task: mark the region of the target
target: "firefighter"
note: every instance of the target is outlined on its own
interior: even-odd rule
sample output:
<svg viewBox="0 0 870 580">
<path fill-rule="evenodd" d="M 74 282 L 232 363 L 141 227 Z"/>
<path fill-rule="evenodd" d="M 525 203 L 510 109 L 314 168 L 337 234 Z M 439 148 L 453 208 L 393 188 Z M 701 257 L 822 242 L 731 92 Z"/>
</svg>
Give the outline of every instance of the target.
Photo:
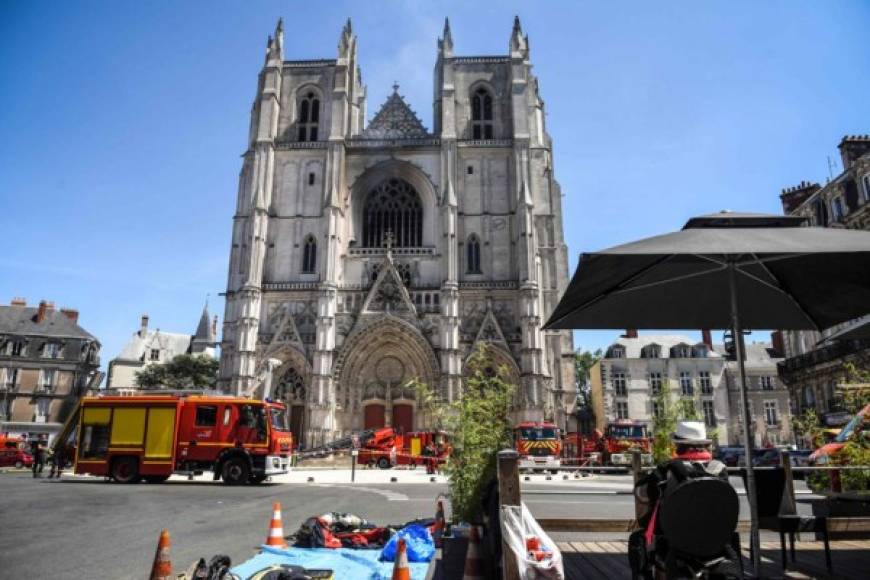
<svg viewBox="0 0 870 580">
<path fill-rule="evenodd" d="M 65 467 L 65 464 L 67 460 L 67 449 L 66 445 L 61 444 L 57 446 L 53 456 L 49 478 L 51 480 L 54 476 L 59 480 Z"/>
<path fill-rule="evenodd" d="M 32 472 L 34 478 L 40 477 L 44 469 L 46 448 L 45 441 L 45 435 L 41 434 L 31 441 L 31 454 L 33 457 Z"/>
<path fill-rule="evenodd" d="M 429 442 L 424 448 L 422 452 L 426 466 L 426 471 L 428 475 L 433 475 L 435 472 L 435 460 L 436 462 L 435 453 L 436 453 L 435 448 L 432 442 Z"/>
</svg>

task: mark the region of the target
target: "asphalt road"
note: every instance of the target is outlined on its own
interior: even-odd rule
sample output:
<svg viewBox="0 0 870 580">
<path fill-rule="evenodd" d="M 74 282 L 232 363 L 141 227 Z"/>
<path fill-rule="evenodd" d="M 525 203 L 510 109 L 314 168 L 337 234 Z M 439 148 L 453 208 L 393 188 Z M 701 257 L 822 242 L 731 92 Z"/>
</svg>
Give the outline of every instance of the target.
<svg viewBox="0 0 870 580">
<path fill-rule="evenodd" d="M 229 487 L 213 482 L 172 481 L 162 484 L 116 485 L 97 479 L 34 480 L 28 473 L 0 473 L 0 578 L 78 578 L 101 579 L 141 578 L 148 575 L 160 529 L 169 528 L 172 539 L 172 560 L 176 571 L 184 571 L 194 560 L 224 552 L 236 563 L 246 560 L 265 539 L 273 501 L 281 501 L 285 534 L 291 534 L 307 517 L 333 511 L 354 513 L 378 524 L 399 524 L 416 518 L 433 516 L 435 498 L 446 491 L 445 484 L 262 484 L 258 486 Z M 523 483 L 523 497 L 533 514 L 539 517 L 632 517 L 633 497 L 615 493 L 615 489 L 624 488 L 626 483 L 590 482 L 580 487 L 567 482 Z M 567 534 L 554 534 L 554 539 L 578 539 Z M 741 510 L 746 513 L 745 500 Z"/>
</svg>

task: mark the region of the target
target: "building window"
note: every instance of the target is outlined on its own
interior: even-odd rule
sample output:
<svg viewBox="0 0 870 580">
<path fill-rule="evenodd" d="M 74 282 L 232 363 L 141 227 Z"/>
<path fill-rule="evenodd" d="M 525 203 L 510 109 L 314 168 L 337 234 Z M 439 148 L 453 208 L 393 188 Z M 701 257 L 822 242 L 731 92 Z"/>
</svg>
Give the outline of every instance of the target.
<svg viewBox="0 0 870 580">
<path fill-rule="evenodd" d="M 363 213 L 363 247 L 381 247 L 390 237 L 393 247 L 421 247 L 423 234 L 423 213 L 421 201 L 416 191 L 410 184 L 399 178 L 389 178 L 376 186 L 368 195 L 365 201 Z"/>
<path fill-rule="evenodd" d="M 696 358 L 707 358 L 709 353 L 708 348 L 705 344 L 698 344 L 693 349 L 693 356 Z"/>
<path fill-rule="evenodd" d="M 56 370 L 54 369 L 41 369 L 39 377 L 38 386 L 41 391 L 51 391 L 55 384 Z"/>
<path fill-rule="evenodd" d="M 863 193 L 865 202 L 870 201 L 870 172 L 862 177 Z"/>
<path fill-rule="evenodd" d="M 493 139 L 493 100 L 491 94 L 484 88 L 478 88 L 474 93 L 472 97 L 472 125 L 473 139 Z"/>
<path fill-rule="evenodd" d="M 702 395 L 703 394 L 708 395 L 712 394 L 712 385 L 710 373 L 709 371 L 699 371 L 699 382 Z"/>
<path fill-rule="evenodd" d="M 302 271 L 304 273 L 313 273 L 316 271 L 317 249 L 316 241 L 313 235 L 309 235 L 306 239 L 304 246 L 303 256 Z"/>
<path fill-rule="evenodd" d="M 11 356 L 23 356 L 25 352 L 25 342 L 22 340 L 11 340 L 7 342 L 6 341 L 2 353 Z"/>
<path fill-rule="evenodd" d="M 319 110 L 319 100 L 313 92 L 309 92 L 299 101 L 298 130 L 298 141 L 318 141 Z"/>
<path fill-rule="evenodd" d="M 653 417 L 658 418 L 662 418 L 664 415 L 664 409 L 661 403 L 657 401 L 652 401 L 652 413 Z"/>
<path fill-rule="evenodd" d="M 159 361 L 160 359 L 160 350 L 158 349 L 151 349 L 150 351 L 149 360 L 152 361 Z"/>
<path fill-rule="evenodd" d="M 760 382 L 762 390 L 770 391 L 774 389 L 773 377 L 769 376 L 760 376 Z"/>
<path fill-rule="evenodd" d="M 0 380 L 1 378 L 0 387 L 6 390 L 11 391 L 16 388 L 18 376 L 18 369 L 14 368 L 9 368 L 5 369 L 0 369 Z"/>
<path fill-rule="evenodd" d="M 764 401 L 764 407 L 765 421 L 768 426 L 774 426 L 778 425 L 778 419 L 777 406 L 776 401 Z"/>
<path fill-rule="evenodd" d="M 42 357 L 47 358 L 54 359 L 59 358 L 60 352 L 60 345 L 57 343 L 48 342 L 43 345 Z"/>
<path fill-rule="evenodd" d="M 615 372 L 612 376 L 612 383 L 616 396 L 627 396 L 627 389 L 625 373 L 623 372 Z"/>
<path fill-rule="evenodd" d="M 613 346 L 608 349 L 606 358 L 611 358 L 620 359 L 625 358 L 625 351 L 624 347 L 620 346 Z"/>
<path fill-rule="evenodd" d="M 308 184 L 309 186 L 314 185 L 316 180 L 316 176 L 314 172 L 310 172 L 308 175 Z"/>
<path fill-rule="evenodd" d="M 660 372 L 651 372 L 649 375 L 649 381 L 651 390 L 653 395 L 657 395 L 661 393 L 662 387 L 662 376 Z"/>
<path fill-rule="evenodd" d="M 661 358 L 661 346 L 653 344 L 652 345 L 648 345 L 642 348 L 641 353 L 641 358 Z"/>
<path fill-rule="evenodd" d="M 37 399 L 35 409 L 35 415 L 34 422 L 39 423 L 45 423 L 49 416 L 51 400 L 49 399 Z"/>
<path fill-rule="evenodd" d="M 478 238 L 474 233 L 468 238 L 466 252 L 467 250 L 467 273 L 472 274 L 481 274 L 480 259 L 480 243 Z"/>
<path fill-rule="evenodd" d="M 467 167 L 467 174 L 469 175 L 473 175 L 474 173 L 474 167 L 470 165 L 468 166 Z"/>
<path fill-rule="evenodd" d="M 836 196 L 832 201 L 832 213 L 834 221 L 841 221 L 845 214 L 843 203 L 843 198 L 840 196 Z"/>
<path fill-rule="evenodd" d="M 671 356 L 674 358 L 691 358 L 692 354 L 692 348 L 686 345 L 679 345 L 674 347 L 673 347 Z"/>
<path fill-rule="evenodd" d="M 4 398 L 5 399 L 0 399 L 0 416 L 3 420 L 7 420 L 11 415 L 11 408 L 10 401 Z"/>
<path fill-rule="evenodd" d="M 702 403 L 702 410 L 704 418 L 705 424 L 708 427 L 716 427 L 716 420 L 713 401 L 709 400 L 703 400 Z"/>
<path fill-rule="evenodd" d="M 621 402 L 616 402 L 616 411 L 617 419 L 629 419 L 628 410 L 628 403 L 624 401 L 619 401 Z"/>
<path fill-rule="evenodd" d="M 691 396 L 694 394 L 693 381 L 692 383 L 691 373 L 687 371 L 681 371 L 679 374 L 681 393 L 684 396 Z"/>
</svg>

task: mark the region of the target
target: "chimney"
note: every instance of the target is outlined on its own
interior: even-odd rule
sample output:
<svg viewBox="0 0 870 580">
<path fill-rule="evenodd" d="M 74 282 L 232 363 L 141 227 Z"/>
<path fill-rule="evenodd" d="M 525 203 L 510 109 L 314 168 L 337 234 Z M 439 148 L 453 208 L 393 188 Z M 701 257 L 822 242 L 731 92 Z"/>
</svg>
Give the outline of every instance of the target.
<svg viewBox="0 0 870 580">
<path fill-rule="evenodd" d="M 14 297 L 11 301 L 11 306 L 20 307 L 26 307 L 26 299 L 22 297 Z"/>
<path fill-rule="evenodd" d="M 771 333 L 771 343 L 773 350 L 780 356 L 785 356 L 784 342 L 783 335 L 781 331 L 775 331 Z"/>
<path fill-rule="evenodd" d="M 783 189 L 780 197 L 784 214 L 790 214 L 807 199 L 821 189 L 820 184 L 812 182 L 802 181 L 799 185 L 792 187 Z"/>
<path fill-rule="evenodd" d="M 61 313 L 74 323 L 77 324 L 79 315 L 79 311 L 75 309 L 61 308 L 60 311 Z"/>
<path fill-rule="evenodd" d="M 711 331 L 708 329 L 702 329 L 701 332 L 702 338 L 702 342 L 706 345 L 708 349 L 712 350 L 713 347 Z"/>
<path fill-rule="evenodd" d="M 843 169 L 844 171 L 850 169 L 854 162 L 856 160 L 868 152 L 870 152 L 870 135 L 848 135 L 843 137 L 838 147 L 841 154 Z"/>
<path fill-rule="evenodd" d="M 622 338 L 638 338 L 638 333 L 637 329 L 626 329 L 625 333 L 622 336 Z"/>
<path fill-rule="evenodd" d="M 36 322 L 40 323 L 44 321 L 48 313 L 54 312 L 54 303 L 45 300 L 41 300 L 39 304 L 37 313 L 36 318 Z"/>
<path fill-rule="evenodd" d="M 143 314 L 141 317 L 140 329 L 139 334 L 140 337 L 145 337 L 148 329 L 149 317 L 147 314 Z"/>
</svg>

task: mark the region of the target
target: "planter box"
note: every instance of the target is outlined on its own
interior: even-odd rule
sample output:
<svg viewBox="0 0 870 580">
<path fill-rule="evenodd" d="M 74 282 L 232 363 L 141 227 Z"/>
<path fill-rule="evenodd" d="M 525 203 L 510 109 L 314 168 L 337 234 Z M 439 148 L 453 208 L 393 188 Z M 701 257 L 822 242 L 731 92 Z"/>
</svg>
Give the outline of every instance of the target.
<svg viewBox="0 0 870 580">
<path fill-rule="evenodd" d="M 819 517 L 870 517 L 870 497 L 847 493 L 845 494 L 831 494 L 826 501 L 816 501 L 812 502 L 813 515 Z M 829 538 L 833 540 L 867 539 L 867 532 L 831 532 Z M 822 541 L 821 533 L 816 533 L 816 540 Z"/>
</svg>

